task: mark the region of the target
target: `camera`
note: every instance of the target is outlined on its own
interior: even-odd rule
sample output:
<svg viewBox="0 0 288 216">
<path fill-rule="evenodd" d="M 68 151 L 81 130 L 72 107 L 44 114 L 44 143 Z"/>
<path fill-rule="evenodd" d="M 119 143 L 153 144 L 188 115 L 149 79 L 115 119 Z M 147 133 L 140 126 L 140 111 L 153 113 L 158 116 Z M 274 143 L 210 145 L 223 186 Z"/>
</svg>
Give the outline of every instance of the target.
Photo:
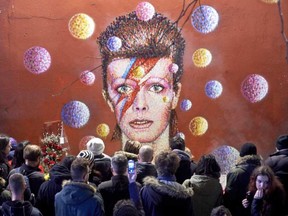
<svg viewBox="0 0 288 216">
<path fill-rule="evenodd" d="M 129 160 L 128 163 L 128 173 L 135 173 L 135 162 L 133 160 Z"/>
</svg>

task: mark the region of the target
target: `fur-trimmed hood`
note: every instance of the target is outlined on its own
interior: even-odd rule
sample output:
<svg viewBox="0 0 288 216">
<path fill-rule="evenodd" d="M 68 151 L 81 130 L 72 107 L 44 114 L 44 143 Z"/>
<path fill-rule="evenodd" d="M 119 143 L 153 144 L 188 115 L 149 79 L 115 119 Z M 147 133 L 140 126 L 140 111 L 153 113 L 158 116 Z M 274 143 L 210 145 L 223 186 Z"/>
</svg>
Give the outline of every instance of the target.
<svg viewBox="0 0 288 216">
<path fill-rule="evenodd" d="M 247 164 L 252 165 L 260 166 L 262 162 L 262 158 L 258 155 L 247 155 L 243 157 L 241 157 L 239 158 L 236 163 L 236 167 L 238 165 L 243 165 Z"/>
<path fill-rule="evenodd" d="M 148 177 L 144 178 L 144 186 L 151 187 L 151 189 L 157 193 L 162 194 L 160 195 L 166 196 L 177 199 L 185 199 L 190 198 L 193 194 L 193 192 L 191 188 L 186 188 L 184 187 L 180 184 L 175 181 L 165 181 L 159 180 L 154 177 Z"/>
<path fill-rule="evenodd" d="M 71 205 L 76 204 L 78 205 L 83 202 L 92 197 L 93 197 L 96 192 L 96 188 L 91 185 L 88 183 L 80 182 L 68 181 L 64 181 L 63 184 L 63 188 L 61 192 L 61 198 L 65 204 L 67 204 Z"/>
</svg>

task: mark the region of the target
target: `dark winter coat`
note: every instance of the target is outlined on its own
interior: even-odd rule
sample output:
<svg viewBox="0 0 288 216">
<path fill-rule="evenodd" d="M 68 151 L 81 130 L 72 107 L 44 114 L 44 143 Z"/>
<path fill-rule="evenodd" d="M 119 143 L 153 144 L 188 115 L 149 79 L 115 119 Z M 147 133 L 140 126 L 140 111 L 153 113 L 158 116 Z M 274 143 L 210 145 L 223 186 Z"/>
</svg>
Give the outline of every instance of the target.
<svg viewBox="0 0 288 216">
<path fill-rule="evenodd" d="M 69 171 L 67 167 L 59 164 L 55 164 L 51 169 L 49 173 L 50 177 L 50 180 L 43 183 L 40 187 L 36 201 L 36 207 L 42 212 L 44 216 L 53 216 L 55 215 L 54 206 L 55 195 L 62 190 L 62 181 L 71 179 L 70 169 Z"/>
<path fill-rule="evenodd" d="M 83 182 L 74 182 L 72 181 L 65 184 L 65 185 L 61 191 L 55 195 L 55 215 L 58 216 L 96 216 L 100 216 L 104 215 L 103 202 L 102 198 L 96 192 L 96 188 L 95 188 L 88 184 Z"/>
<path fill-rule="evenodd" d="M 10 169 L 10 165 L 9 167 L 8 162 L 3 162 L 1 163 L 0 164 L 0 178 L 1 176 L 4 180 L 8 182 L 8 176 Z"/>
<path fill-rule="evenodd" d="M 100 193 L 102 197 L 104 202 L 105 214 L 107 216 L 112 216 L 113 214 L 113 210 L 114 206 L 117 202 L 118 201 L 122 199 L 130 199 L 129 188 L 129 184 L 128 177 L 124 175 L 116 175 L 111 178 L 111 180 L 103 182 L 98 186 L 98 190 Z M 140 184 L 139 187 L 141 187 Z"/>
<path fill-rule="evenodd" d="M 192 190 L 188 188 L 188 190 L 181 185 L 175 181 L 167 181 L 159 180 L 153 177 L 146 177 L 144 180 L 144 187 L 141 189 L 140 194 L 144 210 L 146 216 L 173 216 L 177 215 L 186 216 L 193 216 L 193 210 L 191 198 L 192 194 Z"/>
<path fill-rule="evenodd" d="M 266 159 L 265 164 L 269 166 L 273 170 L 275 174 L 279 179 L 283 185 L 287 195 L 287 200 L 288 198 L 288 149 L 284 149 L 280 151 L 278 151 L 272 154 Z M 288 206 L 288 201 L 287 204 Z"/>
<path fill-rule="evenodd" d="M 197 165 L 192 161 L 191 160 L 189 154 L 184 151 L 178 149 L 174 149 L 173 152 L 177 153 L 178 157 L 179 155 L 180 161 L 179 167 L 177 170 L 175 174 L 176 178 L 176 181 L 181 184 L 187 179 L 190 179 L 191 177 L 194 173 Z"/>
<path fill-rule="evenodd" d="M 41 212 L 37 209 L 38 208 L 33 207 L 31 203 L 27 201 L 21 202 L 23 201 L 7 201 L 2 204 L 2 209 L 1 209 L 3 216 L 42 216 Z"/>
<path fill-rule="evenodd" d="M 246 193 L 248 189 L 249 180 L 252 173 L 255 168 L 261 165 L 261 160 L 260 156 L 256 155 L 247 155 L 243 157 L 240 157 L 236 164 L 235 168 L 230 171 L 227 176 L 227 180 L 224 197 L 224 205 L 229 209 L 233 216 L 241 216 L 249 214 L 250 209 L 245 209 L 242 204 L 242 200 L 246 198 Z"/>
<path fill-rule="evenodd" d="M 192 179 L 185 180 L 183 184 L 186 188 L 190 188 L 193 192 L 192 199 L 194 214 L 196 216 L 210 216 L 212 209 L 222 204 L 223 204 L 223 192 L 221 184 L 219 183 L 219 179 L 214 178 L 204 175 L 195 175 L 195 174 L 190 178 Z"/>
<path fill-rule="evenodd" d="M 94 183 L 97 186 L 102 182 L 110 180 L 112 176 L 111 167 L 111 158 L 108 156 L 104 154 L 100 154 L 102 155 L 95 155 L 94 158 L 92 171 L 89 177 L 89 181 Z"/>
<path fill-rule="evenodd" d="M 137 177 L 136 181 L 140 183 L 141 184 L 143 184 L 143 179 L 148 176 L 158 177 L 157 176 L 157 172 L 154 164 L 150 163 L 143 162 L 141 163 L 137 163 L 136 167 L 137 173 Z"/>
<path fill-rule="evenodd" d="M 29 181 L 30 189 L 32 193 L 36 196 L 37 196 L 39 189 L 42 183 L 45 182 L 44 176 L 43 173 L 39 172 L 42 171 L 37 167 L 32 167 L 25 165 L 27 164 L 22 164 L 20 168 L 20 173 L 28 177 Z M 12 174 L 16 173 L 16 171 L 15 169 L 12 169 L 9 174 L 9 178 Z"/>
</svg>

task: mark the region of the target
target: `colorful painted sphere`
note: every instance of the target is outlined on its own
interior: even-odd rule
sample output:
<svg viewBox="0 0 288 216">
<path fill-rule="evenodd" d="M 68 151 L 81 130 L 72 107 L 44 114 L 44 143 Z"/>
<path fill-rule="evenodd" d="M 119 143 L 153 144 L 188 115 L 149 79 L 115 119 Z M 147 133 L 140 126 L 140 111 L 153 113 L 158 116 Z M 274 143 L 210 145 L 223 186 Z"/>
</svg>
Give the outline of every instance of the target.
<svg viewBox="0 0 288 216">
<path fill-rule="evenodd" d="M 77 101 L 70 101 L 64 105 L 61 112 L 61 116 L 64 123 L 69 126 L 73 128 L 80 128 L 87 124 L 88 121 L 90 117 L 90 113 L 88 108 L 83 102 Z"/>
<path fill-rule="evenodd" d="M 275 4 L 279 2 L 279 0 L 261 0 L 262 2 L 270 4 Z"/>
<path fill-rule="evenodd" d="M 212 59 L 212 55 L 210 51 L 204 48 L 199 48 L 201 49 L 197 49 L 193 54 L 192 58 L 193 62 L 196 67 L 205 67 L 209 65 L 211 63 Z"/>
<path fill-rule="evenodd" d="M 170 72 L 175 74 L 176 73 L 178 72 L 179 68 L 179 66 L 177 64 L 173 63 L 171 64 L 170 64 L 168 69 L 169 69 Z"/>
<path fill-rule="evenodd" d="M 45 48 L 39 46 L 35 46 L 30 48 L 24 53 L 24 57 L 23 60 L 25 68 L 29 71 L 34 74 L 39 74 L 47 71 L 49 68 L 51 64 L 51 57 L 49 53 Z"/>
<path fill-rule="evenodd" d="M 171 99 L 167 96 L 164 96 L 162 99 L 164 103 L 168 103 L 170 100 Z"/>
<path fill-rule="evenodd" d="M 108 125 L 104 123 L 100 124 L 99 124 L 96 129 L 96 131 L 97 135 L 103 138 L 106 138 L 108 135 L 110 131 L 110 129 Z"/>
<path fill-rule="evenodd" d="M 207 82 L 205 86 L 205 92 L 207 96 L 213 99 L 215 99 L 219 97 L 222 93 L 223 90 L 222 85 L 219 81 L 215 80 L 210 80 L 212 81 Z"/>
<path fill-rule="evenodd" d="M 136 8 L 136 15 L 139 20 L 146 21 L 150 20 L 154 16 L 155 12 L 154 6 L 148 2 L 142 2 L 138 4 Z"/>
<path fill-rule="evenodd" d="M 84 150 L 86 150 L 87 149 L 86 144 L 93 138 L 95 138 L 95 136 L 90 136 L 92 135 L 88 136 L 85 136 L 80 140 L 79 145 L 79 151 Z"/>
<path fill-rule="evenodd" d="M 260 101 L 267 95 L 268 91 L 268 83 L 264 77 L 260 75 L 256 74 L 252 74 L 248 76 L 247 76 L 243 82 L 242 83 L 241 87 L 241 91 L 243 95 L 246 99 L 252 103 L 258 102 Z"/>
<path fill-rule="evenodd" d="M 70 32 L 73 37 L 84 40 L 92 36 L 94 32 L 95 28 L 95 23 L 93 19 L 88 15 L 83 13 L 77 13 L 79 14 L 75 14 L 70 20 L 68 26 Z"/>
<path fill-rule="evenodd" d="M 183 99 L 185 100 L 182 100 L 180 107 L 182 111 L 186 111 L 190 110 L 192 106 L 192 102 L 188 99 Z"/>
<path fill-rule="evenodd" d="M 194 10 L 191 16 L 191 21 L 193 26 L 198 32 L 206 34 L 211 32 L 215 30 L 218 25 L 219 20 L 219 16 L 217 12 L 213 7 L 206 5 L 201 5 Z"/>
<path fill-rule="evenodd" d="M 86 70 L 84 71 L 80 74 L 80 81 L 84 84 L 89 86 L 94 84 L 95 80 L 95 74 L 93 72 Z"/>
<path fill-rule="evenodd" d="M 214 155 L 216 160 L 218 163 L 221 169 L 221 174 L 228 174 L 235 165 L 238 158 L 239 158 L 239 154 L 238 150 L 233 147 L 225 145 L 219 147 L 212 152 L 212 155 Z"/>
<path fill-rule="evenodd" d="M 132 72 L 133 77 L 137 79 L 141 79 L 145 74 L 145 70 L 144 69 L 142 66 L 139 66 L 135 68 Z"/>
<path fill-rule="evenodd" d="M 122 46 L 122 42 L 120 38 L 115 36 L 113 36 L 109 38 L 107 42 L 107 46 L 109 50 L 113 52 L 117 52 Z"/>
<path fill-rule="evenodd" d="M 208 128 L 208 123 L 206 119 L 200 116 L 194 118 L 190 121 L 189 125 L 189 129 L 192 134 L 192 135 L 196 136 L 200 136 L 206 133 L 206 132 Z"/>
</svg>

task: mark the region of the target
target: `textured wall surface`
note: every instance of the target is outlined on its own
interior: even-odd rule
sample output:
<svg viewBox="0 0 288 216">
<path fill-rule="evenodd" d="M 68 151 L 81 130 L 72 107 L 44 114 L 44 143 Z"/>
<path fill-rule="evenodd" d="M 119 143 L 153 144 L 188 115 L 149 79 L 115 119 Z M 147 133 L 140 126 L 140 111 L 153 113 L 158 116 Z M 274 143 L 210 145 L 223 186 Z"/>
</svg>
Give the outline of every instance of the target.
<svg viewBox="0 0 288 216">
<path fill-rule="evenodd" d="M 248 141 L 255 142 L 261 154 L 265 157 L 275 149 L 275 139 L 281 134 L 288 133 L 288 65 L 285 59 L 285 43 L 280 32 L 280 20 L 277 4 L 266 4 L 259 0 L 228 0 L 214 1 L 204 0 L 200 2 L 214 7 L 218 11 L 220 18 L 218 28 L 211 33 L 205 35 L 196 31 L 188 20 L 183 30 L 183 35 L 186 41 L 186 47 L 184 61 L 185 72 L 182 78 L 182 92 L 180 98 L 180 103 L 184 98 L 192 101 L 192 108 L 186 112 L 182 111 L 178 105 L 177 110 L 180 130 L 185 134 L 187 146 L 191 149 L 197 160 L 201 154 L 208 153 L 222 145 L 229 145 L 239 149 L 242 143 Z M 76 129 L 65 126 L 72 153 L 78 153 L 78 144 L 82 137 L 88 135 L 97 136 L 96 127 L 102 123 L 109 125 L 111 132 L 115 125 L 115 119 L 102 97 L 102 87 L 101 70 L 95 70 L 96 80 L 94 86 L 84 86 L 78 79 L 80 73 L 85 70 L 93 69 L 101 64 L 99 51 L 96 41 L 97 37 L 116 16 L 127 14 L 135 9 L 139 1 L 116 0 L 112 1 L 96 0 L 92 1 L 66 0 L 24 0 L 1 0 L 0 8 L 0 132 L 6 133 L 18 140 L 28 139 L 35 143 L 39 143 L 39 138 L 43 130 L 43 122 L 61 119 L 61 110 L 64 104 L 72 100 L 80 100 L 90 108 L 90 120 L 83 128 Z M 23 64 L 23 53 L 32 46 L 43 46 L 51 53 L 52 63 L 50 69 L 43 74 L 35 75 L 27 71 Z M 261 102 L 251 103 L 241 95 L 241 84 L 247 75 L 255 73 L 260 74 L 268 81 L 269 90 L 267 95 Z M 86 40 L 78 40 L 72 37 L 68 29 L 69 20 L 75 13 L 85 13 L 91 16 L 97 25 L 93 36 Z M 150 0 L 156 10 L 173 20 L 177 18 L 182 7 L 182 0 Z M 208 48 L 214 57 L 211 63 L 207 68 L 196 68 L 192 61 L 192 53 L 199 48 Z M 209 127 L 207 132 L 201 136 L 193 136 L 189 130 L 189 123 L 195 116 L 202 116 L 208 121 Z M 211 80 L 217 80 L 223 84 L 223 94 L 218 99 L 211 99 L 205 95 L 205 83 Z M 120 148 L 120 142 L 111 141 L 112 132 L 104 140 L 106 144 L 106 152 L 110 154 Z M 288 33 L 288 2 L 284 0 L 282 4 L 286 33 Z"/>
</svg>

